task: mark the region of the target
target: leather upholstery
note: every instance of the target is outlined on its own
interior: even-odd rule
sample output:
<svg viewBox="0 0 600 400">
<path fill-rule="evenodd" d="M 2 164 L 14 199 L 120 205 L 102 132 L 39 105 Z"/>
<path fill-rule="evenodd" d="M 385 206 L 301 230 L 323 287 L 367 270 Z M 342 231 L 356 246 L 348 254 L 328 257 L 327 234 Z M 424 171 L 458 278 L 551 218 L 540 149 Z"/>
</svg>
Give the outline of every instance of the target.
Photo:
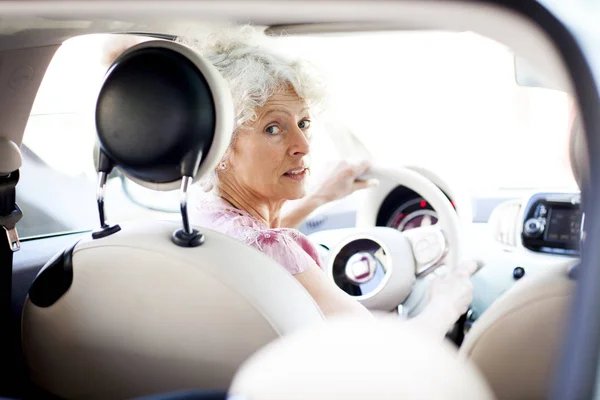
<svg viewBox="0 0 600 400">
<path fill-rule="evenodd" d="M 474 362 L 485 377 L 498 399 L 503 400 L 547 399 L 547 392 L 554 377 L 556 364 L 566 318 L 576 283 L 569 278 L 567 266 L 540 276 L 525 277 L 487 309 L 480 317 L 466 336 L 460 350 L 461 357 Z"/>
<path fill-rule="evenodd" d="M 238 366 L 257 349 L 276 338 L 322 322 L 323 316 L 311 297 L 293 277 L 267 256 L 252 248 L 221 234 L 205 230 L 206 242 L 200 247 L 183 249 L 172 244 L 170 237 L 177 223 L 156 221 L 123 224 L 120 232 L 102 239 L 80 241 L 73 253 L 73 279 L 69 290 L 50 307 L 38 307 L 28 300 L 23 313 L 23 347 L 34 382 L 54 394 L 67 398 L 126 398 L 183 389 L 227 388 Z"/>
</svg>

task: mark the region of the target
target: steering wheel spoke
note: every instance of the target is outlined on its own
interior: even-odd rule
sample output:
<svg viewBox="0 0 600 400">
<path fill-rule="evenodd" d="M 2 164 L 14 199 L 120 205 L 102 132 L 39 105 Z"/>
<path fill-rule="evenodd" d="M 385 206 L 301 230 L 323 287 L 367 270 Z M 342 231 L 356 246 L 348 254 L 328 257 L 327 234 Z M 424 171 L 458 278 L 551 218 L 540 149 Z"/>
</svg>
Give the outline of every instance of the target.
<svg viewBox="0 0 600 400">
<path fill-rule="evenodd" d="M 409 240 L 415 262 L 415 274 L 417 278 L 423 277 L 441 266 L 449 250 L 449 245 L 443 230 L 435 226 L 428 226 L 411 229 L 401 233 Z"/>
</svg>

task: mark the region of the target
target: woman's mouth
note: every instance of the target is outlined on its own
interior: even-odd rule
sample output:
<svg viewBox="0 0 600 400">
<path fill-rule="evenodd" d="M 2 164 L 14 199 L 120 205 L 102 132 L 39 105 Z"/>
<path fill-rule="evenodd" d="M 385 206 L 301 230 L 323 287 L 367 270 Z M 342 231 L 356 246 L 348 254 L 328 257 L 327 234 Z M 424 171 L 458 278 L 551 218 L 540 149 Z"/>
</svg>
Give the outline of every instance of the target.
<svg viewBox="0 0 600 400">
<path fill-rule="evenodd" d="M 284 176 L 290 179 L 297 181 L 301 181 L 307 176 L 308 172 L 308 168 L 302 167 L 300 168 L 296 168 L 291 170 L 284 173 Z"/>
</svg>

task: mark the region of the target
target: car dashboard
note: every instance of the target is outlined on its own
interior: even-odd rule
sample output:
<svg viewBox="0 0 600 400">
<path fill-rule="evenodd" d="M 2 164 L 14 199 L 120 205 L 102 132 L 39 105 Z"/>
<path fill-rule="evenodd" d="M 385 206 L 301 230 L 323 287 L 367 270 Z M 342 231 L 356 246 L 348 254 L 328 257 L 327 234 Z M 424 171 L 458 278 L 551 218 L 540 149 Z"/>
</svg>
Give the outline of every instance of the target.
<svg viewBox="0 0 600 400">
<path fill-rule="evenodd" d="M 466 257 L 483 261 L 484 267 L 471 278 L 474 288 L 473 301 L 469 315 L 471 323 L 498 298 L 524 277 L 544 274 L 566 265 L 573 266 L 579 262 L 580 245 L 583 234 L 583 216 L 579 192 L 545 192 L 504 191 L 471 198 L 472 220 L 464 229 L 466 249 Z M 385 198 L 377 214 L 377 225 L 390 227 L 403 231 L 437 223 L 436 213 L 427 200 L 407 187 L 397 185 Z M 314 213 L 299 229 L 320 244 L 321 257 L 327 257 L 337 229 L 349 228 L 355 225 L 361 198 L 359 192 L 321 209 Z M 455 208 L 454 201 L 444 192 Z"/>
</svg>

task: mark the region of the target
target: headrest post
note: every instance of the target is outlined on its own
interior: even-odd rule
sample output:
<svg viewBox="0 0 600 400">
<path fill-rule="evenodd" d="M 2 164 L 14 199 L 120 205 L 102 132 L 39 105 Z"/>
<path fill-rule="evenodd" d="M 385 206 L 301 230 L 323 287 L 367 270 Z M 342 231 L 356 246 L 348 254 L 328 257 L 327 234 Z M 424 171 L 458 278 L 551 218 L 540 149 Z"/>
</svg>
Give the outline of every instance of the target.
<svg viewBox="0 0 600 400">
<path fill-rule="evenodd" d="M 97 167 L 98 175 L 98 180 L 96 192 L 96 197 L 100 223 L 100 229 L 93 232 L 92 235 L 93 239 L 97 239 L 108 236 L 121 230 L 119 225 L 110 226 L 106 223 L 104 203 L 104 198 L 105 188 L 108 176 L 114 167 L 114 164 L 110 158 L 100 149 L 98 149 L 98 163 Z"/>
<path fill-rule="evenodd" d="M 189 185 L 193 182 L 193 178 L 189 176 L 183 176 L 180 191 L 180 208 L 183 225 L 183 229 L 180 229 L 175 232 L 172 237 L 174 243 L 182 247 L 196 247 L 202 245 L 204 242 L 204 235 L 196 230 L 191 228 L 189 222 L 189 218 L 187 209 L 188 197 L 188 191 Z"/>
<path fill-rule="evenodd" d="M 101 228 L 97 230 L 92 233 L 92 239 L 99 239 L 113 234 L 121 230 L 121 228 L 118 224 L 110 226 L 106 223 L 104 205 L 104 194 L 108 173 L 101 170 L 98 175 L 98 184 L 96 194 Z"/>
<path fill-rule="evenodd" d="M 120 226 L 116 225 L 110 226 L 106 223 L 104 205 L 104 194 L 108 173 L 100 171 L 98 175 L 98 184 L 96 194 L 97 199 L 97 203 L 99 214 L 100 224 L 101 228 L 97 230 L 92 233 L 92 239 L 99 239 L 113 234 L 121 230 Z"/>
<path fill-rule="evenodd" d="M 183 225 L 183 229 L 186 234 L 191 235 L 192 231 L 189 224 L 189 219 L 187 210 L 188 196 L 188 189 L 189 185 L 192 180 L 192 178 L 188 176 L 183 176 L 182 181 L 180 192 L 180 208 L 182 219 Z"/>
<path fill-rule="evenodd" d="M 105 218 L 104 203 L 104 195 L 105 187 L 107 179 L 107 173 L 101 170 L 98 175 L 98 180 L 96 196 L 101 228 L 106 228 L 107 226 Z"/>
</svg>

